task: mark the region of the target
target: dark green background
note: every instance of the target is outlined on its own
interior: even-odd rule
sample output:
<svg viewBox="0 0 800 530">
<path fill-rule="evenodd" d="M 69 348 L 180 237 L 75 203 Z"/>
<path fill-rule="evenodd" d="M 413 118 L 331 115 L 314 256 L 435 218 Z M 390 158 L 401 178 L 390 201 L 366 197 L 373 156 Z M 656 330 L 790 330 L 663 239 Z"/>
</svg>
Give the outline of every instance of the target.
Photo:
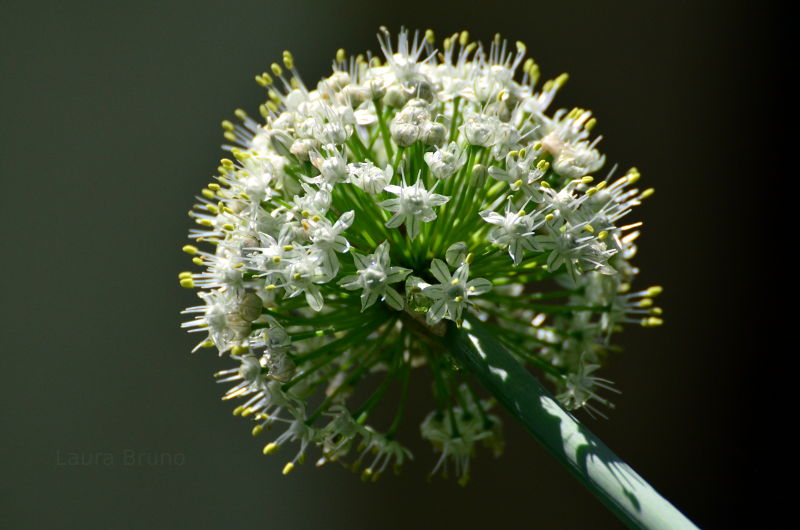
<svg viewBox="0 0 800 530">
<path fill-rule="evenodd" d="M 435 456 L 418 439 L 415 421 L 407 422 L 405 434 L 417 457 L 401 476 L 366 485 L 342 468 L 304 466 L 288 477 L 279 476 L 286 455 L 264 457 L 243 420 L 232 417 L 210 375 L 223 364 L 209 351 L 189 356 L 192 339 L 179 330 L 179 309 L 193 302 L 191 294 L 178 288 L 176 275 L 188 262 L 179 249 L 191 224 L 185 214 L 221 156 L 219 122 L 239 106 L 254 113 L 263 93 L 252 79 L 288 47 L 308 82 L 328 72 L 335 49 L 375 50 L 377 25 L 431 27 L 441 35 L 465 28 L 485 39 L 497 32 L 524 41 L 547 77 L 570 71 L 571 80 L 556 101 L 559 106 L 584 106 L 596 111 L 605 154 L 624 168 L 635 164 L 658 193 L 634 214 L 647 222 L 640 246 L 641 285 L 663 284 L 667 325 L 657 330 L 628 329 L 619 339 L 627 351 L 613 358 L 605 373 L 623 391 L 608 421 L 587 419 L 588 427 L 701 526 L 721 528 L 745 521 L 763 498 L 778 505 L 782 496 L 764 488 L 768 465 L 753 454 L 760 421 L 752 414 L 765 376 L 759 356 L 775 356 L 762 318 L 773 256 L 766 242 L 773 223 L 762 199 L 781 194 L 760 179 L 765 170 L 780 173 L 783 153 L 767 116 L 784 105 L 775 98 L 777 33 L 765 2 L 756 7 L 722 1 L 572 2 L 318 2 L 146 2 L 114 3 L 0 2 L 0 173 L 2 180 L 2 416 L 0 528 L 617 528 L 616 521 L 507 417 L 508 452 L 499 461 L 480 453 L 468 488 L 441 479 L 425 482 Z M 183 454 L 184 465 L 125 465 L 125 452 Z M 68 453 L 111 453 L 112 464 L 62 466 L 58 459 Z M 412 409 L 418 417 L 428 410 L 426 384 L 416 383 Z"/>
</svg>

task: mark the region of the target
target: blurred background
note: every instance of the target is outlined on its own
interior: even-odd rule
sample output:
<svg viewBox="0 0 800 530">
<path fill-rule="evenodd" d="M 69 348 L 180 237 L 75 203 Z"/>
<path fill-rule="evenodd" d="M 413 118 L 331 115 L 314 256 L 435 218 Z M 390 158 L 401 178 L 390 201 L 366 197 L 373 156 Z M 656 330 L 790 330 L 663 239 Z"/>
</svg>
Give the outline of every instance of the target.
<svg viewBox="0 0 800 530">
<path fill-rule="evenodd" d="M 755 413 L 764 393 L 759 382 L 782 374 L 766 330 L 769 263 L 775 259 L 759 201 L 776 192 L 760 182 L 762 157 L 771 158 L 780 136 L 765 115 L 776 103 L 779 30 L 767 2 L 682 1 L 460 2 L 304 2 L 26 2 L 4 0 L 0 22 L 0 165 L 4 242 L 2 254 L 2 414 L 0 528 L 240 528 L 259 524 L 275 528 L 618 528 L 620 524 L 506 415 L 507 452 L 500 460 L 479 453 L 469 486 L 426 477 L 436 457 L 418 438 L 416 422 L 408 420 L 403 438 L 416 454 L 401 476 L 366 485 L 343 468 L 303 466 L 287 477 L 280 476 L 285 457 L 260 455 L 264 439 L 252 439 L 246 422 L 233 416 L 211 374 L 227 364 L 208 351 L 189 356 L 194 340 L 179 329 L 180 310 L 195 299 L 177 284 L 176 273 L 188 266 L 180 247 L 191 224 L 185 214 L 222 155 L 220 122 L 240 106 L 255 115 L 263 93 L 252 78 L 289 48 L 309 84 L 328 73 L 335 49 L 377 51 L 377 26 L 433 28 L 439 37 L 463 29 L 487 41 L 496 32 L 525 43 L 547 79 L 567 70 L 572 76 L 555 105 L 593 109 L 607 159 L 623 168 L 636 165 L 657 194 L 635 213 L 646 224 L 640 248 L 641 285 L 664 284 L 665 327 L 627 330 L 617 339 L 625 348 L 603 373 L 623 391 L 607 420 L 581 419 L 613 449 L 700 526 L 711 528 L 745 526 L 764 501 L 774 506 L 789 500 L 765 486 L 771 468 L 759 452 L 772 419 Z M 427 382 L 418 380 L 412 394 L 417 418 L 429 410 Z M 74 453 L 90 463 L 69 464 Z"/>
</svg>

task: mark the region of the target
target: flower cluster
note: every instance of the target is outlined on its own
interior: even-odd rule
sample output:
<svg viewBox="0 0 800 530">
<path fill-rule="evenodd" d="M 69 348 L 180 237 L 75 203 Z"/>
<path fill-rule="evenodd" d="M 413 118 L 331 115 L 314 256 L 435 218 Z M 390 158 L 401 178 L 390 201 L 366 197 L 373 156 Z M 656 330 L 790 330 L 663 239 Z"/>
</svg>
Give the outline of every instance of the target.
<svg viewBox="0 0 800 530">
<path fill-rule="evenodd" d="M 200 304 L 185 311 L 192 318 L 183 326 L 202 336 L 196 348 L 214 347 L 235 365 L 217 374 L 219 382 L 232 385 L 223 398 L 241 400 L 233 414 L 252 419 L 254 436 L 275 425 L 284 427 L 263 449 L 270 454 L 292 441 L 300 447 L 283 470 L 288 474 L 314 445 L 323 453 L 317 462 L 342 461 L 362 470 L 365 480 L 412 457 L 396 438 L 404 415 L 411 371 L 427 366 L 432 374 L 435 409 L 421 422 L 421 433 L 441 455 L 434 471 L 452 469 L 465 481 L 477 441 L 498 453 L 502 447 L 499 421 L 446 354 L 440 339 L 449 325 L 460 326 L 463 318 L 479 318 L 519 361 L 546 374 L 565 406 L 575 409 L 608 402 L 599 392 L 614 389 L 595 374 L 610 349 L 610 335 L 624 323 L 658 326 L 661 312 L 652 302 L 660 287 L 631 291 L 639 223 L 623 225 L 620 220 L 653 191 L 635 188 L 640 176 L 635 168 L 618 177 L 594 175 L 605 162 L 591 133 L 597 121 L 588 110 L 547 112 L 566 75 L 539 84 L 539 69 L 520 42 L 514 47 L 497 37 L 487 48 L 464 32 L 447 37 L 437 49 L 432 31 L 421 34 L 402 31 L 395 42 L 383 28 L 379 37 L 383 56 L 336 54 L 331 75 L 310 88 L 300 79 L 290 52 L 255 79 L 267 92 L 258 120 L 237 110 L 237 122 L 222 122 L 229 156 L 221 161 L 216 178 L 202 190 L 190 215 L 198 225 L 184 249 L 201 271 L 179 273 L 181 286 L 199 289 Z M 391 387 L 401 395 L 393 421 L 374 426 L 376 408 Z"/>
</svg>

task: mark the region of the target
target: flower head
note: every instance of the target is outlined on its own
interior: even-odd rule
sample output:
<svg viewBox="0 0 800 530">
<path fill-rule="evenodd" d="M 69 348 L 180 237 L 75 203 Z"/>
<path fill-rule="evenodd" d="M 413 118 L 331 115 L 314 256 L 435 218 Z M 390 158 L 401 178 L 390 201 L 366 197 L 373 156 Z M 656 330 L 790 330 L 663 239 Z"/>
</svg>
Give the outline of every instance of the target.
<svg viewBox="0 0 800 530">
<path fill-rule="evenodd" d="M 316 446 L 322 453 L 317 464 L 336 461 L 349 464 L 371 480 L 412 457 L 397 436 L 414 372 L 426 366 L 434 373 L 434 409 L 422 423 L 421 434 L 441 454 L 434 471 L 452 470 L 466 481 L 476 448 L 484 445 L 497 454 L 502 447 L 499 420 L 489 412 L 493 402 L 479 398 L 471 382 L 453 366 L 440 338 L 469 318 L 481 319 L 519 361 L 543 370 L 566 407 L 591 409 L 608 401 L 600 394 L 614 389 L 596 374 L 611 348 L 610 337 L 622 324 L 660 325 L 662 312 L 653 302 L 661 288 L 631 289 L 638 270 L 632 265 L 639 224 L 621 221 L 653 191 L 635 188 L 641 174 L 633 168 L 620 177 L 594 176 L 605 161 L 591 132 L 597 121 L 587 109 L 547 111 L 567 75 L 539 83 L 540 71 L 521 43 L 511 47 L 499 37 L 487 46 L 457 32 L 437 45 L 433 34 L 402 31 L 395 42 L 384 29 L 379 36 L 383 58 L 337 52 L 331 75 L 311 86 L 301 80 L 291 52 L 255 78 L 268 94 L 257 119 L 238 109 L 235 121 L 222 121 L 228 156 L 220 161 L 217 177 L 203 188 L 190 215 L 198 226 L 189 233 L 193 243 L 184 247 L 198 270 L 179 273 L 181 286 L 199 289 L 200 302 L 184 311 L 191 318 L 183 327 L 202 336 L 195 349 L 213 347 L 233 365 L 217 373 L 218 381 L 231 386 L 222 399 L 238 400 L 234 414 L 253 420 L 252 435 L 262 435 L 271 427 L 282 427 L 263 448 L 270 455 L 291 442 L 299 447 L 283 468 L 287 474 Z M 398 393 L 400 402 L 390 423 L 374 422 L 379 403 Z"/>
</svg>

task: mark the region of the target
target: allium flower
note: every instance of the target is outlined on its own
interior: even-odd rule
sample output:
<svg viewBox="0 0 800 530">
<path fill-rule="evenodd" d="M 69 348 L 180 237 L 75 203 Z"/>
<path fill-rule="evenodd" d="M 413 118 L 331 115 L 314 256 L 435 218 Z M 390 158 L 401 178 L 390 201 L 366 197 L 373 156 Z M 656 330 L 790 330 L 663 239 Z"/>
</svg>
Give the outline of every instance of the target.
<svg viewBox="0 0 800 530">
<path fill-rule="evenodd" d="M 621 176 L 597 175 L 604 161 L 591 132 L 597 121 L 586 109 L 547 111 L 567 75 L 539 84 L 539 69 L 520 42 L 512 47 L 498 37 L 487 46 L 470 40 L 466 32 L 448 37 L 437 47 L 432 33 L 400 33 L 395 44 L 384 29 L 379 38 L 384 57 L 336 52 L 332 75 L 311 86 L 301 81 L 290 52 L 255 79 L 267 93 L 257 119 L 237 109 L 237 122 L 222 121 L 229 155 L 221 160 L 215 180 L 202 189 L 191 215 L 198 225 L 184 248 L 199 271 L 179 273 L 182 286 L 199 289 L 200 304 L 184 311 L 194 318 L 183 325 L 202 336 L 196 348 L 212 346 L 233 365 L 217 374 L 220 383 L 233 384 L 223 398 L 241 401 L 233 413 L 252 419 L 254 436 L 276 427 L 263 452 L 269 454 L 292 442 L 298 446 L 283 470 L 288 474 L 315 446 L 323 453 L 316 462 L 348 462 L 368 480 L 412 457 L 396 436 L 405 416 L 424 417 L 405 408 L 411 374 L 429 368 L 433 382 L 433 409 L 421 423 L 421 433 L 441 455 L 433 472 L 451 470 L 465 481 L 477 446 L 485 445 L 497 455 L 503 449 L 499 418 L 490 413 L 493 401 L 480 398 L 472 380 L 454 366 L 440 337 L 468 319 L 479 319 L 519 362 L 544 372 L 564 405 L 571 409 L 609 403 L 600 393 L 614 389 L 595 373 L 611 349 L 610 335 L 624 324 L 659 325 L 661 310 L 652 303 L 660 287 L 630 291 L 638 269 L 631 265 L 639 224 L 620 221 L 652 191 L 634 188 L 640 176 L 634 168 Z M 400 394 L 391 423 L 374 423 L 378 406 L 386 396 Z"/>
</svg>

